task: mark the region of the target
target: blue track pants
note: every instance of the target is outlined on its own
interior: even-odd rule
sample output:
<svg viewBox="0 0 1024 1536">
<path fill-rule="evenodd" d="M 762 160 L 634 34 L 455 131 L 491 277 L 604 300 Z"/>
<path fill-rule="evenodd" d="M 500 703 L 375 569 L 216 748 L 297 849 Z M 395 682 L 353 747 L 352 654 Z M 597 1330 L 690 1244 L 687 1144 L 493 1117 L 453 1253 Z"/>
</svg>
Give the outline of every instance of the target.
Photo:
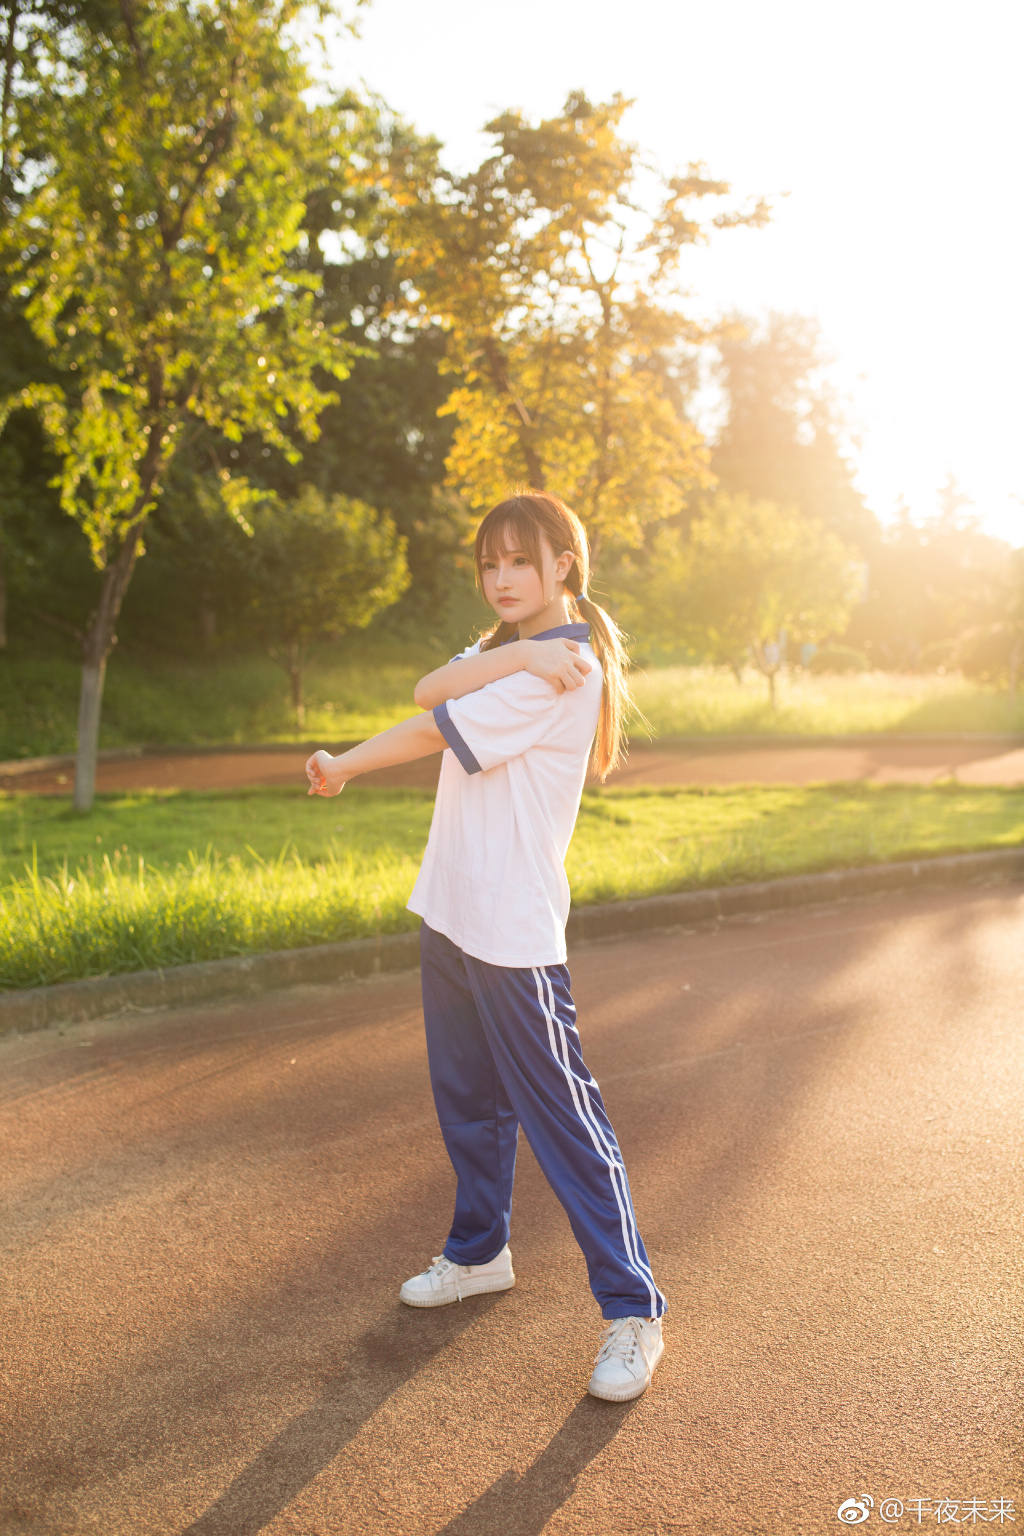
<svg viewBox="0 0 1024 1536">
<path fill-rule="evenodd" d="M 623 1160 L 597 1085 L 583 1062 L 567 967 L 503 968 L 474 959 L 424 923 L 421 930 L 422 984 L 429 1066 L 440 1128 L 457 1177 L 455 1216 L 443 1253 L 460 1266 L 487 1263 L 508 1243 L 518 1129 L 521 1124 L 541 1168 L 563 1206 L 587 1263 L 591 1287 L 606 1319 L 631 1315 L 660 1316 L 666 1309 L 637 1229 Z"/>
</svg>

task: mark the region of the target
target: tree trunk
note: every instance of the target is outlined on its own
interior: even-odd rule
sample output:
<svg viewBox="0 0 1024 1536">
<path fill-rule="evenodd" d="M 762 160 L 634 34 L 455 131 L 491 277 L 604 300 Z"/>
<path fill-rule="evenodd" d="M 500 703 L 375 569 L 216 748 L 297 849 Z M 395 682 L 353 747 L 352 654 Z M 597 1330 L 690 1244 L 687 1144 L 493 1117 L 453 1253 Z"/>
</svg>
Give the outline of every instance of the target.
<svg viewBox="0 0 1024 1536">
<path fill-rule="evenodd" d="M 76 767 L 73 805 L 75 811 L 88 812 L 93 806 L 101 710 L 107 658 L 104 654 L 98 660 L 91 656 L 83 661 L 78 718 Z"/>
<path fill-rule="evenodd" d="M 521 438 L 521 446 L 526 465 L 531 488 L 538 491 L 546 490 L 544 473 L 540 458 L 532 446 Z"/>
<path fill-rule="evenodd" d="M 298 642 L 290 642 L 289 647 L 289 656 L 288 667 L 291 689 L 291 698 L 297 725 L 300 729 L 304 727 L 305 721 L 305 708 L 302 691 L 303 675 L 301 647 Z"/>
<path fill-rule="evenodd" d="M 199 599 L 198 615 L 200 631 L 204 646 L 208 651 L 213 649 L 216 643 L 217 631 L 217 615 L 212 594 L 205 588 L 200 594 Z"/>
<path fill-rule="evenodd" d="M 78 723 L 74 810 L 81 812 L 89 811 L 93 805 L 101 710 L 107 660 L 116 641 L 116 626 L 124 596 L 133 572 L 143 526 L 140 522 L 131 529 L 113 562 L 106 568 L 100 601 L 83 641 L 83 661 Z"/>
<path fill-rule="evenodd" d="M 757 666 L 768 681 L 771 707 L 774 712 L 776 708 L 776 675 L 779 669 L 777 662 L 777 654 L 774 663 L 770 658 L 770 650 L 768 645 L 753 637 L 750 642 L 750 648 Z"/>
<path fill-rule="evenodd" d="M 483 340 L 482 349 L 487 359 L 493 383 L 497 389 L 511 400 L 521 423 L 518 433 L 519 441 L 531 488 L 540 491 L 546 490 L 544 472 L 540 457 L 533 445 L 534 425 L 525 406 L 516 393 L 507 373 L 505 362 L 492 336 Z"/>
<path fill-rule="evenodd" d="M 2 522 L 0 522 L 0 651 L 7 648 L 7 586 L 5 556 L 3 537 Z"/>
<path fill-rule="evenodd" d="M 8 153 L 8 122 L 13 91 L 13 81 L 15 57 L 15 39 L 20 7 L 16 0 L 12 0 L 8 9 L 8 29 L 4 47 L 2 96 L 0 100 L 0 200 L 4 197 L 9 174 Z M 0 203 L 0 217 L 3 210 Z"/>
<path fill-rule="evenodd" d="M 1024 637 L 1017 636 L 1014 641 L 1011 650 L 1009 669 L 1009 698 L 1011 705 L 1015 703 L 1017 694 L 1020 666 L 1024 649 Z"/>
</svg>

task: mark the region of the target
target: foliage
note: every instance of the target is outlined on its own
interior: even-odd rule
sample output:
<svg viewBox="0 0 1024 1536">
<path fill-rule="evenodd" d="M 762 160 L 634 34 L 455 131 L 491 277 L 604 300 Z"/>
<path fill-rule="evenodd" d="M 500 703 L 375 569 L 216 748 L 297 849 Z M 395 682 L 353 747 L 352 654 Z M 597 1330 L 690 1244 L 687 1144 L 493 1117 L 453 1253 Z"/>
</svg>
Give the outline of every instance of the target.
<svg viewBox="0 0 1024 1536">
<path fill-rule="evenodd" d="M 246 796 L 143 797 L 99 804 L 91 817 L 73 823 L 49 801 L 0 799 L 0 840 L 11 851 L 11 825 L 21 813 L 21 848 L 30 838 L 40 851 L 26 871 L 14 869 L 9 855 L 0 892 L 0 987 L 14 987 L 410 929 L 418 922 L 404 907 L 429 828 L 430 795 L 350 788 L 338 803 L 313 803 L 290 791 Z M 1019 844 L 1024 834 L 1024 791 L 947 786 L 923 788 L 848 785 L 805 788 L 607 790 L 586 792 L 567 865 L 575 902 L 583 904 L 901 857 Z M 164 839 L 160 868 L 150 866 L 151 826 L 155 814 L 178 812 L 177 843 Z M 99 828 L 91 856 L 74 853 L 65 840 Z M 247 850 L 241 824 L 225 847 L 215 840 L 243 807 L 248 826 Z M 309 850 L 301 859 L 290 852 L 286 839 L 297 833 Z"/>
<path fill-rule="evenodd" d="M 846 639 L 869 655 L 876 666 L 909 668 L 942 662 L 952 668 L 960 664 L 960 641 L 965 641 L 963 660 L 973 656 L 979 675 L 1006 677 L 1019 598 L 1019 567 L 1009 545 L 985 533 L 969 502 L 950 477 L 942 489 L 937 513 L 915 521 L 905 507 L 869 550 L 870 579 L 867 600 L 856 608 Z M 980 659 L 988 654 L 988 666 Z"/>
<path fill-rule="evenodd" d="M 311 282 L 283 272 L 281 257 L 300 242 L 306 181 L 332 147 L 328 113 L 307 111 L 301 99 L 308 77 L 278 35 L 295 9 L 256 2 L 243 7 L 152 5 L 112 35 L 76 32 L 73 48 L 53 49 L 47 65 L 60 85 L 46 103 L 50 173 L 20 212 L 11 237 L 25 242 L 21 296 L 34 331 L 78 379 L 31 392 L 63 457 L 62 504 L 82 524 L 98 567 L 151 506 L 178 435 L 201 419 L 237 441 L 248 428 L 286 449 L 280 420 L 290 414 L 311 438 L 327 397 L 310 382 L 314 365 L 345 374 L 351 349 L 309 319 Z"/>
<path fill-rule="evenodd" d="M 343 114 L 304 102 L 309 79 L 286 29 L 302 14 L 299 0 L 214 1 L 190 8 L 169 0 L 155 0 L 136 11 L 127 3 L 101 27 L 78 22 L 46 32 L 37 95 L 37 182 L 5 230 L 5 265 L 20 272 L 13 294 L 62 375 L 59 381 L 31 383 L 7 403 L 37 408 L 60 461 L 61 505 L 82 527 L 104 587 L 86 639 L 80 738 L 85 782 L 90 780 L 105 665 L 146 522 L 178 445 L 201 423 L 234 441 L 251 431 L 287 452 L 295 452 L 281 425 L 287 418 L 304 437 L 313 438 L 329 393 L 314 381 L 314 369 L 344 376 L 353 347 L 312 315 L 314 277 L 286 269 L 286 255 L 303 241 L 302 220 L 311 189 L 346 149 Z"/>
<path fill-rule="evenodd" d="M 153 581 L 161 581 L 183 616 L 177 647 L 212 646 L 215 633 L 230 641 L 246 633 L 244 585 L 233 580 L 240 547 L 209 513 L 221 501 L 219 475 L 225 467 L 252 487 L 291 501 L 309 484 L 327 498 L 340 494 L 388 511 L 405 542 L 413 583 L 382 625 L 389 632 L 442 632 L 453 564 L 463 563 L 464 514 L 438 492 L 451 436 L 451 426 L 437 414 L 449 390 L 438 369 L 445 345 L 439 326 L 406 327 L 392 311 L 399 294 L 395 263 L 384 242 L 391 209 L 389 165 L 415 158 L 423 147 L 414 133 L 382 109 L 363 107 L 356 115 L 364 141 L 359 152 L 371 170 L 354 186 L 344 161 L 309 199 L 303 221 L 305 240 L 288 255 L 288 267 L 315 280 L 312 317 L 328 328 L 342 328 L 355 345 L 350 374 L 331 386 L 336 399 L 319 413 L 320 434 L 314 443 L 304 443 L 286 420 L 281 429 L 303 457 L 269 446 L 255 433 L 234 444 L 207 428 L 177 456 L 155 516 L 147 563 Z M 126 632 L 145 634 L 145 610 L 130 603 L 126 611 Z M 223 558 L 231 570 L 227 580 L 216 582 L 215 562 Z M 347 224 L 341 241 L 337 224 Z M 208 558 L 200 546 L 210 540 Z"/>
<path fill-rule="evenodd" d="M 678 513 L 690 488 L 707 482 L 705 449 L 683 409 L 688 378 L 684 347 L 698 332 L 674 304 L 680 253 L 714 228 L 765 220 L 763 205 L 743 213 L 721 206 L 729 186 L 710 179 L 698 165 L 663 185 L 659 211 L 649 215 L 638 202 L 641 157 L 619 131 L 626 100 L 595 104 L 575 93 L 558 116 L 533 125 L 512 111 L 488 123 L 495 151 L 467 176 L 456 176 L 437 167 L 425 185 L 420 164 L 391 237 L 404 256 L 405 312 L 410 326 L 441 320 L 447 332 L 446 366 L 456 379 L 444 409 L 457 420 L 447 467 L 449 484 L 479 513 L 520 481 L 558 490 L 579 510 L 595 543 L 608 539 L 636 545 L 646 524 Z M 717 200 L 720 211 L 705 224 L 699 223 L 693 208 L 703 199 Z"/>
<path fill-rule="evenodd" d="M 344 324 L 353 339 L 362 344 L 349 376 L 334 388 L 338 400 L 320 413 L 321 436 L 304 450 L 301 466 L 291 465 L 276 451 L 255 463 L 249 473 L 287 498 L 296 495 L 300 482 L 314 484 L 325 496 L 342 494 L 388 510 L 407 545 L 407 558 L 414 581 L 384 627 L 435 628 L 465 535 L 465 515 L 441 489 L 452 433 L 451 419 L 438 414 L 448 395 L 451 380 L 440 373 L 446 343 L 440 325 L 406 326 L 397 308 L 401 296 L 396 260 L 386 245 L 394 203 L 389 189 L 399 163 L 404 171 L 426 152 L 420 140 L 403 124 L 383 112 L 375 121 L 376 134 L 364 153 L 373 160 L 377 177 L 364 198 L 359 247 L 337 250 L 311 236 L 317 205 L 306 214 L 311 234 L 308 248 L 296 258 L 318 277 L 317 315 L 327 324 Z"/>
<path fill-rule="evenodd" d="M 325 639 L 336 639 L 352 629 L 365 628 L 377 613 L 397 600 L 409 582 L 404 539 L 398 536 L 391 518 L 360 501 L 335 495 L 329 502 L 313 487 L 307 485 L 293 501 L 267 500 L 255 512 L 250 571 L 252 602 L 256 625 L 271 658 L 284 667 L 290 678 L 292 703 L 300 729 L 304 724 L 303 677 L 312 646 Z"/>
<path fill-rule="evenodd" d="M 1006 682 L 1012 700 L 1016 696 L 1019 682 L 1024 671 L 1024 549 L 1017 549 L 1008 553 L 992 591 L 993 600 L 988 619 L 964 630 L 955 647 L 956 660 L 967 675 L 989 682 Z"/>
<path fill-rule="evenodd" d="M 703 505 L 685 540 L 678 527 L 663 528 L 652 539 L 649 561 L 624 583 L 620 609 L 626 625 L 644 635 L 673 635 L 704 660 L 731 666 L 738 674 L 749 655 L 768 679 L 774 701 L 775 677 L 785 659 L 787 647 L 813 642 L 844 628 L 859 582 L 848 551 L 818 520 L 793 507 L 780 507 L 768 501 L 752 501 L 745 495 L 720 492 Z"/>
<path fill-rule="evenodd" d="M 870 670 L 870 664 L 866 654 L 852 647 L 833 643 L 820 647 L 816 647 L 808 662 L 809 670 L 814 673 L 837 674 L 865 672 Z"/>
</svg>

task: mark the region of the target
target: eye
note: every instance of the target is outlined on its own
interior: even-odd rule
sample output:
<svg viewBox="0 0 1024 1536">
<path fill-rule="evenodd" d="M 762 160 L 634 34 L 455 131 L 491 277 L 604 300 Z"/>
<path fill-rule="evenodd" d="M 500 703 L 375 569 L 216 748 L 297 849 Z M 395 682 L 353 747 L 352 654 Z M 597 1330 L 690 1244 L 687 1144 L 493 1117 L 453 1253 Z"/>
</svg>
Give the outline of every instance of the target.
<svg viewBox="0 0 1024 1536">
<path fill-rule="evenodd" d="M 529 563 L 525 556 L 517 556 L 513 562 L 514 566 L 521 567 L 526 567 Z"/>
</svg>

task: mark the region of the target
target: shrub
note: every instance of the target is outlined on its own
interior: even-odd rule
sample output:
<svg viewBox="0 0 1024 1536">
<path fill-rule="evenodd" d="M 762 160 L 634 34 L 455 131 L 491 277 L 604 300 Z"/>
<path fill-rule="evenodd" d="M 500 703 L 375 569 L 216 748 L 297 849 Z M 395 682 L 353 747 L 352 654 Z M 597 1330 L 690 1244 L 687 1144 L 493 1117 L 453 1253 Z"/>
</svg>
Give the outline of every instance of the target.
<svg viewBox="0 0 1024 1536">
<path fill-rule="evenodd" d="M 809 662 L 809 670 L 815 673 L 845 674 L 870 671 L 870 662 L 864 653 L 852 647 L 837 645 L 827 645 L 818 650 Z"/>
</svg>

